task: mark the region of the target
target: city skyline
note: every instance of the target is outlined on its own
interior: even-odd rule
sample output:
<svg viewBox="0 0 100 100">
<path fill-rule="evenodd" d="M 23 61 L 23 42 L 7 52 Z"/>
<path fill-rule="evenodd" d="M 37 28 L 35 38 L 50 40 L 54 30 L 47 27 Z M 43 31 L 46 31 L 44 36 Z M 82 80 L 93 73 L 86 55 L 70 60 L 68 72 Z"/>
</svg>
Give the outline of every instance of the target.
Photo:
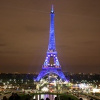
<svg viewBox="0 0 100 100">
<path fill-rule="evenodd" d="M 6 1 L 0 1 L 0 23 L 1 21 L 0 28 L 0 72 L 23 72 L 27 73 L 38 72 L 40 71 L 43 64 L 48 46 L 50 21 L 50 12 L 52 3 L 53 3 L 55 11 L 55 26 L 56 44 L 56 48 L 58 52 L 58 56 L 63 71 L 74 72 L 100 72 L 100 38 L 99 40 L 100 34 L 100 15 L 99 11 L 100 9 L 99 4 L 100 6 L 100 1 L 98 0 L 94 4 L 94 1 L 86 0 L 82 1 L 78 0 L 67 0 L 69 1 L 61 0 L 53 0 L 55 1 L 45 0 L 39 1 L 35 0 L 31 0 L 27 1 L 28 0 L 17 1 L 9 0 L 11 1 L 4 0 Z"/>
</svg>

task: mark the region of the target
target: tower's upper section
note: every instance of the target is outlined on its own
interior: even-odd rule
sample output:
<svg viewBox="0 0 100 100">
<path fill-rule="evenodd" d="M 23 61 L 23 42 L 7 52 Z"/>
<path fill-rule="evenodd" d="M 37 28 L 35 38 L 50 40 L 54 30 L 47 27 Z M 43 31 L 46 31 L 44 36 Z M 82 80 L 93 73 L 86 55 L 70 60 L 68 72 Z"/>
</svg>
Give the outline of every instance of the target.
<svg viewBox="0 0 100 100">
<path fill-rule="evenodd" d="M 50 23 L 50 31 L 49 38 L 48 51 L 55 51 L 56 50 L 55 41 L 55 37 L 54 24 L 54 13 L 53 4 L 52 7 L 50 15 L 51 18 Z"/>
</svg>

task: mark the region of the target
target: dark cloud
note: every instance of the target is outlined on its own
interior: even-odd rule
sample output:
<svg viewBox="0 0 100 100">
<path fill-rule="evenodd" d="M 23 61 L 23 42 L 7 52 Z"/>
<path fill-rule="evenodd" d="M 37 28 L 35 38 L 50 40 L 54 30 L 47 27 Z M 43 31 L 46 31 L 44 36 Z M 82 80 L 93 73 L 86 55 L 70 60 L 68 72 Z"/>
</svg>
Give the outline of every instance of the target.
<svg viewBox="0 0 100 100">
<path fill-rule="evenodd" d="M 41 25 L 41 28 L 38 24 L 37 26 L 32 27 L 34 26 L 26 26 L 25 28 L 27 32 L 34 32 L 32 33 L 37 32 L 39 35 L 39 32 L 43 32 L 42 33 L 48 30 L 44 28 L 46 27 L 42 27 Z"/>
<path fill-rule="evenodd" d="M 54 4 L 55 16 L 55 28 L 56 42 L 56 46 L 58 53 L 59 62 L 61 63 L 62 69 L 63 70 L 73 72 L 99 72 L 100 61 L 100 10 L 100 0 L 95 0 L 97 1 L 91 0 L 43 0 L 16 0 L 18 1 L 12 0 L 3 0 L 1 1 L 0 2 L 0 67 L 1 65 L 0 70 L 2 72 L 17 72 L 15 71 L 24 72 L 33 72 L 37 71 L 39 72 L 45 59 L 46 53 L 48 46 L 49 36 L 50 14 L 51 4 Z M 4 70 L 7 69 L 9 70 Z"/>
<path fill-rule="evenodd" d="M 3 47 L 7 45 L 3 43 L 0 43 L 0 47 Z"/>
</svg>

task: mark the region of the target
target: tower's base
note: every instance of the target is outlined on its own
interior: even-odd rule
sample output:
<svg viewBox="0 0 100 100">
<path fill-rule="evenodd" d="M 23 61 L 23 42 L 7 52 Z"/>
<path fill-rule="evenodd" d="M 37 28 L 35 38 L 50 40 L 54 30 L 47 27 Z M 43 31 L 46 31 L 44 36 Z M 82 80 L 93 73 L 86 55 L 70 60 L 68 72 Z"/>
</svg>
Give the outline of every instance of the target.
<svg viewBox="0 0 100 100">
<path fill-rule="evenodd" d="M 46 68 L 42 68 L 42 70 L 41 71 L 36 79 L 36 81 L 41 81 L 39 80 L 48 74 L 52 73 L 55 74 L 60 77 L 61 80 L 62 78 L 62 81 L 67 81 L 68 83 L 68 81 L 62 71 L 61 68 L 57 68 L 50 67 Z"/>
</svg>

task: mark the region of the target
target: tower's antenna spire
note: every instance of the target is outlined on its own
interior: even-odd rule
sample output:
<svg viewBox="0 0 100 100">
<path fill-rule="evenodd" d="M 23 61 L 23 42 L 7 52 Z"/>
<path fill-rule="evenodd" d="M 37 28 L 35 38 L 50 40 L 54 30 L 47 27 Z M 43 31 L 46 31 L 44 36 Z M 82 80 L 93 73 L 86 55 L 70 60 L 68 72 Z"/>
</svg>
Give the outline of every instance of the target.
<svg viewBox="0 0 100 100">
<path fill-rule="evenodd" d="M 53 13 L 54 12 L 54 8 L 52 4 L 52 7 L 51 12 Z"/>
</svg>

